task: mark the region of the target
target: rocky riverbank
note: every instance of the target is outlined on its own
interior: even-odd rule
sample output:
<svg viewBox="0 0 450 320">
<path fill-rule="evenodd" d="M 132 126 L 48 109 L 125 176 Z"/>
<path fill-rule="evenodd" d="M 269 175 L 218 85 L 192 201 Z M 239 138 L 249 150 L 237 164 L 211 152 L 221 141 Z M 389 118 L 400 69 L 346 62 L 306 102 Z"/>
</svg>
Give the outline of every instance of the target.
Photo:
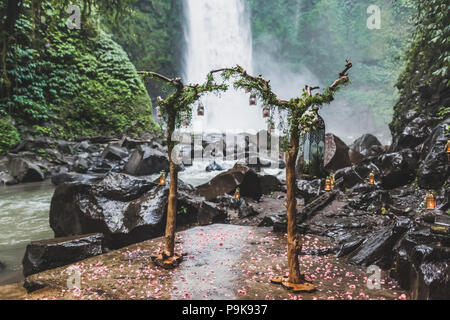
<svg viewBox="0 0 450 320">
<path fill-rule="evenodd" d="M 324 191 L 324 179 L 299 180 L 297 187 L 298 215 L 297 220 L 298 230 L 307 238 L 313 237 L 324 240 L 328 245 L 305 247 L 301 256 L 328 259 L 338 259 L 344 268 L 377 266 L 397 280 L 412 299 L 450 299 L 449 267 L 450 263 L 449 206 L 449 164 L 445 150 L 448 119 L 433 129 L 428 139 L 416 147 L 382 146 L 374 136 L 365 135 L 348 146 L 331 133 L 326 136 L 324 170 L 334 171 L 336 181 L 334 191 Z M 124 138 L 119 141 L 90 140 L 75 143 L 70 154 L 62 154 L 63 163 L 38 157 L 25 142 L 8 155 L 11 178 L 24 182 L 42 175 L 35 172 L 45 164 L 45 170 L 57 186 L 51 202 L 50 224 L 55 234 L 55 239 L 34 242 L 29 245 L 23 261 L 27 284 L 34 275 L 95 256 L 116 255 L 119 249 L 163 235 L 170 180 L 164 187 L 148 177 L 167 168 L 166 148 L 155 139 L 139 140 Z M 277 177 L 258 173 L 262 160 L 251 167 L 248 160 L 240 161 L 231 169 L 220 173 L 207 183 L 194 187 L 180 180 L 177 217 L 179 231 L 202 225 L 222 223 L 268 228 L 283 235 L 286 227 L 285 186 Z M 426 210 L 424 199 L 428 189 L 434 189 L 437 206 L 432 210 Z M 221 170 L 214 162 L 204 170 Z M 369 173 L 374 173 L 374 184 L 368 184 Z M 237 200 L 233 195 L 238 187 L 242 196 Z M 86 164 L 80 167 L 80 154 L 85 156 Z M 41 165 L 32 163 L 30 159 L 40 160 Z M 343 297 L 341 292 L 335 296 Z"/>
</svg>

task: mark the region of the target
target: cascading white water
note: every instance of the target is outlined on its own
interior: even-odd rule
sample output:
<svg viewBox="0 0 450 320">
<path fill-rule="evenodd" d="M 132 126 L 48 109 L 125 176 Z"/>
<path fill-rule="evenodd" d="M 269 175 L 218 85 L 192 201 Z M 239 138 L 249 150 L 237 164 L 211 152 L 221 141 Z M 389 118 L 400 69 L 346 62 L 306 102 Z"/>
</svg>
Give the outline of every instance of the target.
<svg viewBox="0 0 450 320">
<path fill-rule="evenodd" d="M 205 81 L 207 73 L 213 69 L 225 67 L 232 67 L 238 64 L 242 66 L 251 73 L 252 69 L 252 40 L 250 23 L 243 0 L 184 0 L 185 18 L 185 34 L 187 46 L 185 61 L 184 80 L 190 83 L 201 83 Z M 219 97 L 211 94 L 201 99 L 205 107 L 205 117 L 197 117 L 194 108 L 193 123 L 193 131 L 220 132 L 233 130 L 241 132 L 250 129 L 258 130 L 268 127 L 262 117 L 262 109 L 248 104 L 249 95 L 241 91 L 236 91 L 230 86 L 230 90 Z"/>
</svg>

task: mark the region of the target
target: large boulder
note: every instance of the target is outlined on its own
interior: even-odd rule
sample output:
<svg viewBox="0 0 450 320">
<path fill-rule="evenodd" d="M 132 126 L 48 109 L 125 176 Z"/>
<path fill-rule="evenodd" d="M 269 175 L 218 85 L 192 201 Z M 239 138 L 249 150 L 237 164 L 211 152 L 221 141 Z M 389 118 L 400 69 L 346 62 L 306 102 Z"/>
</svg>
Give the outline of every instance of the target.
<svg viewBox="0 0 450 320">
<path fill-rule="evenodd" d="M 433 121 L 425 115 L 419 115 L 407 123 L 406 127 L 403 130 L 399 135 L 394 137 L 393 142 L 390 149 L 392 151 L 399 151 L 406 148 L 413 149 L 417 146 L 422 143 L 428 138 L 431 133 L 432 128 L 430 125 Z"/>
<path fill-rule="evenodd" d="M 198 223 L 201 225 L 207 225 L 215 223 L 224 223 L 227 217 L 227 214 L 225 210 L 223 210 L 217 206 L 218 205 L 212 202 L 204 201 L 201 204 L 199 211 L 197 215 Z"/>
<path fill-rule="evenodd" d="M 0 263 L 0 272 L 6 268 L 6 266 L 1 260 Z"/>
<path fill-rule="evenodd" d="M 233 193 L 238 186 L 240 189 L 241 196 L 248 196 L 258 201 L 262 195 L 262 191 L 259 177 L 255 171 L 243 165 L 236 164 L 233 168 L 218 175 L 208 182 L 197 187 L 197 191 L 209 201 L 221 195 L 226 194 Z"/>
<path fill-rule="evenodd" d="M 126 157 L 129 153 L 124 149 L 118 146 L 113 144 L 109 144 L 104 150 L 101 156 L 102 158 L 107 159 L 113 161 L 119 161 Z"/>
<path fill-rule="evenodd" d="M 352 264 L 366 266 L 374 264 L 382 268 L 389 268 L 393 263 L 394 255 L 393 248 L 408 230 L 412 228 L 413 225 L 410 219 L 401 217 L 393 224 L 387 228 L 372 235 L 359 247 L 356 253 L 349 261 Z"/>
<path fill-rule="evenodd" d="M 450 237 L 442 235 L 432 234 L 429 228 L 423 228 L 409 231 L 399 244 L 394 250 L 395 254 L 394 263 L 395 268 L 393 274 L 397 279 L 402 288 L 409 291 L 412 299 L 429 300 L 439 300 L 444 299 L 448 300 L 450 296 Z"/>
<path fill-rule="evenodd" d="M 374 172 L 377 178 L 377 180 L 380 175 L 380 168 L 379 170 L 380 163 L 378 158 L 365 158 L 359 165 L 351 167 L 344 168 L 337 171 L 336 170 L 335 177 L 336 180 L 343 178 L 343 186 L 347 188 L 351 188 L 360 183 L 364 183 L 366 179 L 371 172 Z"/>
<path fill-rule="evenodd" d="M 150 181 L 136 178 L 125 174 L 109 173 L 101 180 L 92 184 L 86 183 L 74 183 L 61 185 L 56 188 L 51 202 L 50 213 L 50 225 L 54 232 L 56 237 L 93 233 L 104 233 L 111 247 L 116 248 L 139 242 L 162 235 L 164 231 L 169 189 L 169 182 L 164 187 Z M 177 211 L 181 215 L 178 219 L 181 225 L 195 220 L 197 207 L 191 203 L 195 200 L 188 202 L 186 194 L 191 192 L 190 188 L 179 181 L 179 195 Z"/>
<path fill-rule="evenodd" d="M 93 234 L 51 239 L 47 240 L 35 241 L 27 245 L 26 251 L 23 260 L 23 272 L 24 276 L 28 276 L 37 273 L 69 264 L 94 256 L 104 253 L 104 238 L 102 234 L 97 233 Z"/>
<path fill-rule="evenodd" d="M 138 176 L 155 174 L 161 172 L 162 170 L 169 171 L 169 162 L 168 158 L 165 154 L 160 151 L 156 149 L 152 149 L 145 145 L 141 145 L 133 152 L 130 158 L 126 164 L 124 168 L 125 173 Z"/>
<path fill-rule="evenodd" d="M 376 146 L 381 146 L 381 144 L 377 138 L 374 135 L 370 134 L 364 134 L 359 138 L 354 141 L 353 144 L 350 145 L 350 149 L 355 151 L 365 156 L 369 154 L 371 150 L 371 147 Z"/>
<path fill-rule="evenodd" d="M 381 186 L 385 189 L 393 189 L 407 184 L 413 181 L 415 177 L 415 173 L 417 168 L 418 162 L 417 155 L 412 150 L 408 149 L 401 150 L 403 151 L 383 155 L 380 159 L 381 163 L 381 172 L 382 176 L 381 181 Z"/>
<path fill-rule="evenodd" d="M 269 194 L 273 192 L 280 191 L 282 190 L 282 184 L 279 179 L 275 176 L 271 175 L 259 175 L 260 184 L 261 188 L 262 194 Z"/>
<path fill-rule="evenodd" d="M 299 180 L 297 183 L 297 188 L 296 193 L 302 197 L 303 198 L 304 198 L 306 203 L 310 202 L 312 199 L 320 195 L 321 185 L 322 180 L 320 179 L 310 180 L 312 181 L 304 180 Z"/>
<path fill-rule="evenodd" d="M 46 178 L 44 174 L 38 165 L 24 159 L 15 157 L 10 159 L 9 166 L 9 174 L 13 177 L 19 182 L 33 182 L 42 181 Z"/>
<path fill-rule="evenodd" d="M 426 189 L 440 189 L 450 174 L 450 167 L 447 155 L 446 154 L 446 147 L 449 136 L 450 138 L 450 133 L 446 133 L 447 128 L 450 124 L 450 119 L 447 119 L 433 130 L 433 133 L 424 143 L 422 154 L 423 161 L 417 173 L 419 187 Z"/>
<path fill-rule="evenodd" d="M 335 171 L 352 165 L 349 156 L 349 148 L 341 139 L 334 135 L 329 133 L 325 137 L 324 167 L 328 171 Z"/>
</svg>

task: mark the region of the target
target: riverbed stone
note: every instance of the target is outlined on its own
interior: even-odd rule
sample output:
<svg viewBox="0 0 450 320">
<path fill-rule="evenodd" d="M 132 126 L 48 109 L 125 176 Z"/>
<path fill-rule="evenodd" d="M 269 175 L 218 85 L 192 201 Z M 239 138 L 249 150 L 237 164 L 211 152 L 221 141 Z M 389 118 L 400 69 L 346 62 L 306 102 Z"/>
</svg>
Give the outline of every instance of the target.
<svg viewBox="0 0 450 320">
<path fill-rule="evenodd" d="M 104 235 L 97 233 L 96 234 L 92 234 L 59 238 L 38 241 L 34 241 L 27 245 L 26 251 L 23 260 L 23 274 L 26 276 L 65 265 L 104 253 Z"/>
<path fill-rule="evenodd" d="M 152 149 L 145 145 L 140 145 L 132 154 L 130 158 L 126 164 L 124 168 L 124 172 L 128 174 L 139 176 L 145 175 L 149 175 L 159 173 L 163 170 L 167 172 L 169 171 L 169 161 L 167 155 L 160 151 L 156 149 Z"/>
<path fill-rule="evenodd" d="M 248 196 L 258 201 L 262 195 L 262 191 L 259 177 L 255 171 L 245 166 L 238 164 L 236 164 L 233 168 L 218 175 L 208 182 L 197 187 L 198 192 L 208 201 L 213 199 L 220 195 L 234 193 L 237 187 L 239 187 L 241 196 Z"/>
<path fill-rule="evenodd" d="M 382 268 L 389 268 L 393 263 L 394 257 L 393 248 L 407 231 L 412 228 L 413 224 L 411 220 L 407 218 L 402 217 L 397 219 L 397 221 L 385 229 L 371 235 L 359 248 L 354 256 L 348 261 L 352 264 L 366 266 L 374 264 Z"/>
<path fill-rule="evenodd" d="M 329 133 L 325 137 L 324 167 L 328 171 L 335 171 L 352 165 L 349 156 L 349 148 L 341 139 L 334 135 Z"/>
<path fill-rule="evenodd" d="M 32 182 L 43 181 L 46 177 L 38 165 L 27 160 L 20 158 L 11 158 L 9 165 L 9 174 L 13 177 L 19 182 Z"/>
<path fill-rule="evenodd" d="M 354 141 L 350 146 L 350 150 L 351 149 L 365 156 L 369 154 L 372 146 L 381 146 L 381 144 L 379 140 L 374 135 L 370 134 L 364 134 L 359 138 Z"/>
<path fill-rule="evenodd" d="M 450 123 L 450 118 L 435 127 L 432 134 L 424 143 L 422 154 L 423 161 L 419 168 L 417 175 L 418 177 L 418 184 L 421 188 L 437 190 L 437 189 L 441 188 L 444 183 L 450 175 L 450 167 L 446 151 L 447 142 L 450 136 L 450 133 L 445 133 Z"/>
</svg>

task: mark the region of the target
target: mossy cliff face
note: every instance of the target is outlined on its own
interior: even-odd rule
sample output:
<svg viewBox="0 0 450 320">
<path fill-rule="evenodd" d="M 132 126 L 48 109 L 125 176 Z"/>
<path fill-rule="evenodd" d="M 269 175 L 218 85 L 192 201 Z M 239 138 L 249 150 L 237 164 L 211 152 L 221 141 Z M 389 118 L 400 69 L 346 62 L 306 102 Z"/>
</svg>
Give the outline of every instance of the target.
<svg viewBox="0 0 450 320">
<path fill-rule="evenodd" d="M 128 56 L 119 45 L 112 40 L 110 36 L 101 30 L 97 21 L 93 16 L 82 20 L 81 29 L 69 29 L 66 23 L 70 15 L 65 12 L 65 8 L 54 5 L 53 1 L 44 1 L 39 3 L 38 7 L 30 1 L 22 1 L 18 18 L 15 22 L 11 33 L 2 35 L 2 40 L 6 38 L 6 51 L 1 79 L 0 116 L 5 119 L 12 118 L 22 131 L 28 131 L 32 127 L 32 133 L 67 138 L 83 135 L 137 133 L 156 130 L 157 127 L 152 117 L 152 105 L 144 86 Z M 6 20 L 5 0 L 0 5 L 2 22 Z"/>
<path fill-rule="evenodd" d="M 420 13 L 415 17 L 416 28 L 411 46 L 407 54 L 407 61 L 406 66 L 398 81 L 397 86 L 400 92 L 400 97 L 394 108 L 394 116 L 390 126 L 393 137 L 393 144 L 392 149 L 397 150 L 404 148 L 413 148 L 425 141 L 436 125 L 450 117 L 450 85 L 448 68 L 450 64 L 450 9 L 447 2 L 442 0 L 433 0 L 417 4 Z"/>
</svg>

